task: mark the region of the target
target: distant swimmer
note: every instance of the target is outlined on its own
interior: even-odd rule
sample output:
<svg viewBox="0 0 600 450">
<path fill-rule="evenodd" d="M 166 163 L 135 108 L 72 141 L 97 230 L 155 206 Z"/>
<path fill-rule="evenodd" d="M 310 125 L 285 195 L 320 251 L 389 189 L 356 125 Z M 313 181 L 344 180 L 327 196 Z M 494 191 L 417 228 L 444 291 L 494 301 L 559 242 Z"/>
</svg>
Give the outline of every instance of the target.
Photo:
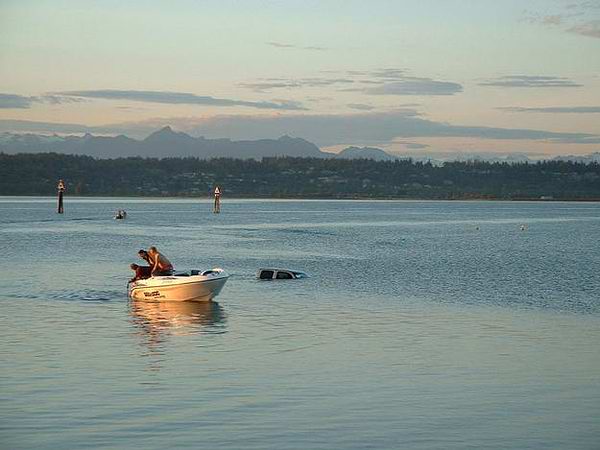
<svg viewBox="0 0 600 450">
<path fill-rule="evenodd" d="M 148 249 L 148 254 L 152 261 L 151 270 L 151 276 L 161 276 L 172 275 L 173 271 L 173 267 L 171 263 L 164 255 L 159 252 L 156 247 L 153 246 Z"/>
<path fill-rule="evenodd" d="M 520 226 L 520 230 L 522 231 L 526 231 L 527 227 L 525 224 L 521 224 Z"/>
</svg>

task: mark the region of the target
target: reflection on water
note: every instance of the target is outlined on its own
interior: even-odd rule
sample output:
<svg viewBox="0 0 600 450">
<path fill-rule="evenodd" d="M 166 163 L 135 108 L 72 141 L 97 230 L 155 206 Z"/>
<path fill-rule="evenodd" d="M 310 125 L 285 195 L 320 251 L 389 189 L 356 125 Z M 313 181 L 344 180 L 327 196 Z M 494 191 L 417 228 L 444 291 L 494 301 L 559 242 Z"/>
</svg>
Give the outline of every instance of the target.
<svg viewBox="0 0 600 450">
<path fill-rule="evenodd" d="M 131 301 L 129 309 L 133 324 L 135 325 L 139 335 L 143 337 L 146 345 L 152 350 L 156 350 L 168 335 L 182 336 L 203 333 L 217 334 L 226 332 L 226 316 L 221 306 L 215 302 L 165 302 Z"/>
</svg>

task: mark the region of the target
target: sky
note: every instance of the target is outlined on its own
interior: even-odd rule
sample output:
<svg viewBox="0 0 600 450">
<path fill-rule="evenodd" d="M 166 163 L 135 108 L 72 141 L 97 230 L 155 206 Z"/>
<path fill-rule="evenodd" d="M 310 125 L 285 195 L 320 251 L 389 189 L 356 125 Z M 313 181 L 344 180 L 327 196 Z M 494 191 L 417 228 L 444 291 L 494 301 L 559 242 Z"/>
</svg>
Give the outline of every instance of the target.
<svg viewBox="0 0 600 450">
<path fill-rule="evenodd" d="M 364 1 L 172 0 L 168 1 L 0 0 L 0 132 L 125 135 L 141 138 L 166 125 L 195 136 L 240 139 L 276 138 L 284 134 L 307 139 L 327 151 L 338 151 L 349 145 L 378 147 L 395 154 L 433 155 L 457 153 L 526 154 L 532 157 L 586 154 L 600 150 L 600 0 L 376 0 Z"/>
</svg>

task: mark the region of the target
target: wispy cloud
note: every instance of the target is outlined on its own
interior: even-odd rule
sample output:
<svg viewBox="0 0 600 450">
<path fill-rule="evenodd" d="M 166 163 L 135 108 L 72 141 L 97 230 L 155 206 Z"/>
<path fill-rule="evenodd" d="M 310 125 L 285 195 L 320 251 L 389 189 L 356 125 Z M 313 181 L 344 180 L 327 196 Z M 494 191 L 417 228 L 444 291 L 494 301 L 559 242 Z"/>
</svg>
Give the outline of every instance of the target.
<svg viewBox="0 0 600 450">
<path fill-rule="evenodd" d="M 342 71 L 328 70 L 321 73 L 338 74 L 338 77 L 314 77 L 297 79 L 279 78 L 270 78 L 260 79 L 256 81 L 239 83 L 238 86 L 260 92 L 267 92 L 277 89 L 296 89 L 335 86 L 338 92 L 358 92 L 370 95 L 453 95 L 463 91 L 463 86 L 458 83 L 431 79 L 432 78 L 408 76 L 405 69 L 391 68 L 370 70 L 350 70 Z"/>
<path fill-rule="evenodd" d="M 557 15 L 551 15 L 543 16 L 540 20 L 541 23 L 547 25 L 558 25 L 562 24 L 565 18 L 565 16 L 560 14 L 555 14 Z"/>
<path fill-rule="evenodd" d="M 597 0 L 584 0 L 586 1 L 582 1 L 571 3 L 565 7 L 567 8 L 565 9 L 569 9 L 588 10 L 600 10 L 600 2 L 599 4 Z"/>
<path fill-rule="evenodd" d="M 7 119 L 0 119 L 0 132 L 11 132 L 22 133 L 26 132 L 46 134 L 60 133 L 61 134 L 95 132 L 99 133 L 104 132 L 108 134 L 119 134 L 118 130 L 111 127 L 104 131 L 100 131 L 100 127 L 92 127 L 80 124 L 72 123 L 65 123 L 49 122 L 22 120 Z"/>
<path fill-rule="evenodd" d="M 359 103 L 351 103 L 347 105 L 349 108 L 357 110 L 368 111 L 375 109 L 375 107 L 371 105 Z"/>
<path fill-rule="evenodd" d="M 309 87 L 309 88 L 330 86 L 337 84 L 351 84 L 355 81 L 348 78 L 308 78 L 296 79 L 270 78 L 252 82 L 239 83 L 238 86 L 256 91 L 257 92 L 267 92 L 276 89 L 292 89 Z"/>
<path fill-rule="evenodd" d="M 361 92 L 368 95 L 415 95 L 430 96 L 453 95 L 463 91 L 463 86 L 456 82 L 437 80 L 427 77 L 420 77 L 409 75 L 408 69 L 398 68 L 379 68 L 381 69 L 363 70 L 327 71 L 329 73 L 337 73 L 345 77 L 354 83 L 352 86 L 340 87 L 336 90 L 340 92 Z"/>
<path fill-rule="evenodd" d="M 600 38 L 600 19 L 591 21 L 575 25 L 567 30 L 567 31 L 581 35 L 596 38 Z"/>
<path fill-rule="evenodd" d="M 584 86 L 576 82 L 565 77 L 547 76 L 514 75 L 513 75 L 508 76 L 504 76 L 493 79 L 488 79 L 478 84 L 482 86 L 508 87 L 529 88 L 552 88 L 565 87 L 570 88 Z"/>
<path fill-rule="evenodd" d="M 70 103 L 84 101 L 83 99 L 78 99 L 55 95 L 33 96 L 26 96 L 15 94 L 0 93 L 0 109 L 29 109 L 36 103 L 42 103 L 55 105 L 57 104 Z"/>
<path fill-rule="evenodd" d="M 547 113 L 572 113 L 581 114 L 596 113 L 600 113 L 600 106 L 573 106 L 569 107 L 500 107 L 496 109 L 512 112 L 524 112 Z"/>
<path fill-rule="evenodd" d="M 543 15 L 531 12 L 527 13 L 525 20 L 534 24 L 538 24 L 549 27 L 561 28 L 567 32 L 594 38 L 600 38 L 600 18 L 598 15 L 600 12 L 600 2 L 593 0 L 573 3 L 566 5 L 561 12 L 554 14 Z"/>
<path fill-rule="evenodd" d="M 283 49 L 296 49 L 300 50 L 319 51 L 325 51 L 329 49 L 327 47 L 317 46 L 311 45 L 313 46 L 301 46 L 293 44 L 278 42 L 270 41 L 265 44 L 278 48 Z"/>
<path fill-rule="evenodd" d="M 31 107 L 32 102 L 32 98 L 30 97 L 13 94 L 0 93 L 0 109 L 26 109 Z"/>
<path fill-rule="evenodd" d="M 299 102 L 291 101 L 270 102 L 262 101 L 258 102 L 217 98 L 209 96 L 200 96 L 195 94 L 178 92 L 164 91 L 113 90 L 91 90 L 58 92 L 57 95 L 70 97 L 115 100 L 126 100 L 140 102 L 167 104 L 178 104 L 199 105 L 222 106 L 226 107 L 235 106 L 242 106 L 261 109 L 292 110 L 302 110 L 306 109 Z"/>
<path fill-rule="evenodd" d="M 452 82 L 434 80 L 429 78 L 409 77 L 404 77 L 399 81 L 385 83 L 380 86 L 366 89 L 364 93 L 374 95 L 424 95 L 428 96 L 447 95 L 453 95 L 463 91 L 462 85 Z"/>
<path fill-rule="evenodd" d="M 431 146 L 429 145 L 415 142 L 399 140 L 394 140 L 393 144 L 399 144 L 404 146 L 405 148 L 413 150 L 419 150 L 423 149 L 428 148 Z"/>
<path fill-rule="evenodd" d="M 385 69 L 380 69 L 368 72 L 368 76 L 375 78 L 386 80 L 401 80 L 406 78 L 407 74 L 405 69 L 391 68 L 387 68 Z"/>
</svg>

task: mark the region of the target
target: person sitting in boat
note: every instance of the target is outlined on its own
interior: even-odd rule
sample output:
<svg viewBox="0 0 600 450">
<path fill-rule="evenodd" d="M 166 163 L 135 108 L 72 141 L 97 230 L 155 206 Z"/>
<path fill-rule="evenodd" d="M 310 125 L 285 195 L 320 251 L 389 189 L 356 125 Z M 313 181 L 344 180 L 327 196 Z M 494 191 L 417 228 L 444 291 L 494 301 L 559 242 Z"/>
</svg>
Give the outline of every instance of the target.
<svg viewBox="0 0 600 450">
<path fill-rule="evenodd" d="M 150 278 L 151 274 L 151 267 L 147 266 L 140 266 L 134 263 L 130 265 L 130 267 L 135 273 L 134 277 L 130 280 L 130 282 L 134 282 L 138 280 Z"/>
<path fill-rule="evenodd" d="M 148 249 L 148 254 L 153 261 L 151 273 L 152 276 L 159 276 L 172 275 L 173 271 L 173 267 L 171 263 L 163 254 L 159 253 L 156 247 L 153 246 Z"/>
</svg>

